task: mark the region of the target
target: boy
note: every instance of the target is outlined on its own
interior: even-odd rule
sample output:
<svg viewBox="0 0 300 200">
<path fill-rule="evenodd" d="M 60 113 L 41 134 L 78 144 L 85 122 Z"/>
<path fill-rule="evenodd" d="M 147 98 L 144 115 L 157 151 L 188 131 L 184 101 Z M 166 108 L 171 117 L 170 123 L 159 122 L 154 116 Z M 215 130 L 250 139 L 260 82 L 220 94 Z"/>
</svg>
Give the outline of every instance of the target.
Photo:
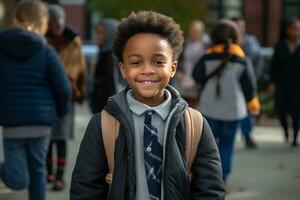
<svg viewBox="0 0 300 200">
<path fill-rule="evenodd" d="M 174 88 L 168 86 L 169 79 L 175 75 L 178 56 L 182 48 L 183 37 L 179 25 L 174 22 L 172 18 L 153 12 L 141 11 L 133 14 L 123 20 L 118 27 L 114 43 L 114 53 L 118 59 L 122 76 L 128 81 L 129 87 L 109 99 L 105 110 L 120 121 L 119 135 L 115 145 L 115 165 L 112 184 L 109 188 L 105 181 L 105 177 L 108 171 L 108 166 L 101 131 L 100 114 L 95 115 L 88 126 L 80 148 L 72 179 L 70 194 L 71 200 L 84 199 L 88 200 L 105 199 L 119 200 L 124 199 L 137 200 L 164 199 L 168 200 L 187 199 L 224 199 L 224 190 L 219 155 L 213 136 L 206 121 L 203 124 L 203 130 L 196 157 L 193 163 L 192 169 L 193 177 L 190 183 L 188 178 L 184 155 L 185 149 L 185 131 L 183 115 L 187 105 Z"/>
</svg>

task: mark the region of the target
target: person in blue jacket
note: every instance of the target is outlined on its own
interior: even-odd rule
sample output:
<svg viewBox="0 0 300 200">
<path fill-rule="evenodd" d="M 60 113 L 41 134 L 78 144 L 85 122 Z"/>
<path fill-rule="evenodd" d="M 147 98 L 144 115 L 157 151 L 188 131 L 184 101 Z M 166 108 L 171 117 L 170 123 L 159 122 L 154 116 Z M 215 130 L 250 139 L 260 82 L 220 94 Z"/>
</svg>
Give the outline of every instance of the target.
<svg viewBox="0 0 300 200">
<path fill-rule="evenodd" d="M 48 16 L 48 9 L 46 4 L 38 0 L 22 0 L 16 6 L 13 15 L 13 27 L 0 33 L 0 124 L 3 128 L 4 163 L 0 164 L 0 170 L 1 178 L 6 186 L 14 190 L 20 190 L 28 187 L 29 200 L 44 200 L 46 192 L 46 173 L 45 162 L 50 136 L 52 126 L 57 119 L 68 112 L 68 103 L 72 93 L 69 81 L 61 63 L 53 48 L 47 45 L 43 36 L 47 30 Z"/>
</svg>

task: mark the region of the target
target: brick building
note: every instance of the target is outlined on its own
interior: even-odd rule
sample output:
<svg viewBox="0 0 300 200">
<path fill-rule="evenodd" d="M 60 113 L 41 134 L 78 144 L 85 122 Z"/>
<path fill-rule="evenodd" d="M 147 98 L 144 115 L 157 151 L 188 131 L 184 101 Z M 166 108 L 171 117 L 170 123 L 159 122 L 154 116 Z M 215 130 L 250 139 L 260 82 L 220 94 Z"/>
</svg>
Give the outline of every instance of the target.
<svg viewBox="0 0 300 200">
<path fill-rule="evenodd" d="M 71 26 L 76 30 L 78 31 L 82 38 L 86 39 L 86 19 L 87 13 L 86 11 L 88 0 L 43 0 L 46 2 L 50 4 L 58 3 L 63 6 L 66 12 L 66 16 L 67 24 Z M 2 0 L 4 3 L 6 13 L 4 21 L 5 26 L 7 26 L 10 24 L 11 16 L 11 12 L 7 12 L 12 10 L 14 6 L 19 0 Z"/>
<path fill-rule="evenodd" d="M 255 34 L 264 46 L 273 46 L 278 39 L 280 30 L 280 26 L 282 18 L 289 17 L 296 17 L 300 18 L 300 0 L 215 0 L 211 2 L 209 12 L 210 12 L 211 20 L 216 20 L 222 18 L 229 18 L 237 16 L 242 16 L 245 18 L 247 30 L 248 33 Z"/>
<path fill-rule="evenodd" d="M 207 17 L 209 26 L 215 23 L 217 19 L 224 18 L 229 18 L 237 16 L 244 16 L 248 33 L 255 34 L 264 46 L 272 46 L 277 41 L 279 34 L 281 19 L 284 17 L 295 16 L 300 17 L 300 0 L 208 0 Z M 83 39 L 90 39 L 91 35 L 90 33 L 92 29 L 90 16 L 91 14 L 88 9 L 89 0 L 44 0 L 45 2 L 52 3 L 59 3 L 65 8 L 67 17 L 67 23 L 78 31 Z M 6 11 L 11 11 L 15 4 L 19 0 L 2 0 Z M 9 21 L 11 12 L 6 12 L 4 24 L 9 24 Z M 202 0 L 198 0 L 200 4 Z"/>
</svg>

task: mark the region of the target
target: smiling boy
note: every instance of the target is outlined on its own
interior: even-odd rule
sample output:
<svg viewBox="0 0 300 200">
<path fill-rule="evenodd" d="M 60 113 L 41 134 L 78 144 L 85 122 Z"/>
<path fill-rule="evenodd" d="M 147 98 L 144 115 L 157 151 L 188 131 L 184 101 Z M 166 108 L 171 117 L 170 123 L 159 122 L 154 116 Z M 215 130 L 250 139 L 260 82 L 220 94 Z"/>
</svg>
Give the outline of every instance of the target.
<svg viewBox="0 0 300 200">
<path fill-rule="evenodd" d="M 190 182 L 189 180 L 185 159 L 185 127 L 183 115 L 188 106 L 175 89 L 168 85 L 169 80 L 175 75 L 178 55 L 181 51 L 183 38 L 179 25 L 171 18 L 151 11 L 142 11 L 132 14 L 123 20 L 118 27 L 114 43 L 114 54 L 118 59 L 122 75 L 127 81 L 129 86 L 119 93 L 109 99 L 105 110 L 120 122 L 119 134 L 115 144 L 114 160 L 115 164 L 112 183 L 110 187 L 104 180 L 109 170 L 102 137 L 101 115 L 97 114 L 91 119 L 80 147 L 75 167 L 73 173 L 70 194 L 72 200 L 82 199 L 89 200 L 103 199 L 120 200 L 124 199 L 135 200 L 150 200 L 154 199 L 177 200 L 195 199 L 216 200 L 224 199 L 224 188 L 219 155 L 215 141 L 207 122 L 204 119 L 201 139 L 197 149 L 196 157 L 191 168 L 193 176 Z"/>
</svg>

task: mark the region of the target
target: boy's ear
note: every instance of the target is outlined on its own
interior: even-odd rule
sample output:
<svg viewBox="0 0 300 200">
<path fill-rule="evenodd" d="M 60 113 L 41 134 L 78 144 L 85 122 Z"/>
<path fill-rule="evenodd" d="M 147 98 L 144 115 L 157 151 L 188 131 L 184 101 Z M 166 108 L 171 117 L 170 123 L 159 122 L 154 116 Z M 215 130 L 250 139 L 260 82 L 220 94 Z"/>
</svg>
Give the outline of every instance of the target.
<svg viewBox="0 0 300 200">
<path fill-rule="evenodd" d="M 171 77 L 173 78 L 175 75 L 177 68 L 177 61 L 173 61 L 173 63 L 171 67 Z"/>
<path fill-rule="evenodd" d="M 119 68 L 123 78 L 126 79 L 125 66 L 123 62 L 119 62 Z"/>
</svg>

